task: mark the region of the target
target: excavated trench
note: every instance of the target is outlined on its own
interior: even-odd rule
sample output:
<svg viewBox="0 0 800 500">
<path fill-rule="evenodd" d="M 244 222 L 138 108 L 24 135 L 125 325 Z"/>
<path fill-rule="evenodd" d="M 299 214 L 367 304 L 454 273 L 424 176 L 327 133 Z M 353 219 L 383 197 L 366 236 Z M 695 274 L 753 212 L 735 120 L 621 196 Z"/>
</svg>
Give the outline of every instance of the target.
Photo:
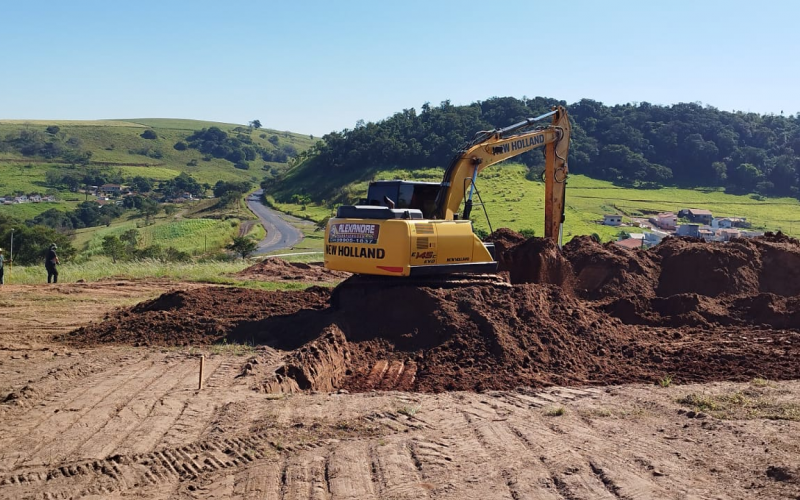
<svg viewBox="0 0 800 500">
<path fill-rule="evenodd" d="M 391 390 L 428 391 L 508 389 L 519 386 L 592 385 L 656 381 L 668 375 L 676 382 L 798 378 L 800 371 L 800 242 L 779 234 L 722 244 L 671 238 L 651 250 L 629 250 L 611 244 L 601 245 L 586 237 L 575 238 L 560 251 L 553 243 L 501 229 L 492 235 L 506 282 L 465 280 L 454 286 L 398 284 L 368 287 L 330 307 L 331 288 L 312 287 L 303 291 L 275 292 L 216 287 L 171 292 L 74 331 L 67 341 L 85 346 L 111 342 L 138 345 L 197 345 L 242 342 L 279 350 L 284 360 L 277 368 L 254 355 L 243 372 L 259 390 L 270 392 Z M 304 268 L 276 261 L 243 272 L 249 276 L 278 274 L 294 281 L 313 282 L 340 279 L 315 266 Z"/>
</svg>

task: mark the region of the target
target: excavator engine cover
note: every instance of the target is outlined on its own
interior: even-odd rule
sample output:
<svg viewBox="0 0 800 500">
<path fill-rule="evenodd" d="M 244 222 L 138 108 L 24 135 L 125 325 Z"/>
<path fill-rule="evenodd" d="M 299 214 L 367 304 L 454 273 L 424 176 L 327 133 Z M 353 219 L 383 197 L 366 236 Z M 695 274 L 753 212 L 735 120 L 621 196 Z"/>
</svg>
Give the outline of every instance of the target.
<svg viewBox="0 0 800 500">
<path fill-rule="evenodd" d="M 336 217 L 329 220 L 326 228 L 324 261 L 326 268 L 362 274 L 392 276 L 417 276 L 458 273 L 494 273 L 498 267 L 493 254 L 493 245 L 484 243 L 473 233 L 470 220 L 423 220 L 421 211 L 410 209 L 394 209 L 376 206 L 341 206 Z"/>
</svg>

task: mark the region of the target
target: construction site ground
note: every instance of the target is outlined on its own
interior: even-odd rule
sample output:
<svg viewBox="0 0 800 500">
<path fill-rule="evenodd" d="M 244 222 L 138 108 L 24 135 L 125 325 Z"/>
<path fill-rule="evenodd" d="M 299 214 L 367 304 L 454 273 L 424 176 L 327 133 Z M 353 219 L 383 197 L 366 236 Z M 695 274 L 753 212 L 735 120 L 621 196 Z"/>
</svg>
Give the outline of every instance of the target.
<svg viewBox="0 0 800 500">
<path fill-rule="evenodd" d="M 339 310 L 330 310 L 331 286 L 314 266 L 307 291 L 270 292 L 155 280 L 42 285 L 4 285 L 0 297 L 0 498 L 478 499 L 679 499 L 800 498 L 800 349 L 793 285 L 773 277 L 766 259 L 792 258 L 796 242 L 775 241 L 723 250 L 668 242 L 657 258 L 578 240 L 565 250 L 570 262 L 560 261 L 544 243 L 497 234 L 510 284 L 408 289 L 404 287 L 339 296 Z M 677 274 L 671 258 L 699 273 L 686 259 L 706 259 L 709 252 L 729 270 L 688 284 L 657 273 Z M 277 272 L 258 265 L 248 275 L 287 276 L 292 266 L 276 262 Z M 545 256 L 524 266 L 533 277 L 515 272 L 529 255 Z M 750 271 L 733 257 L 760 263 Z M 198 389 L 201 354 L 204 358 L 203 389 Z"/>
</svg>

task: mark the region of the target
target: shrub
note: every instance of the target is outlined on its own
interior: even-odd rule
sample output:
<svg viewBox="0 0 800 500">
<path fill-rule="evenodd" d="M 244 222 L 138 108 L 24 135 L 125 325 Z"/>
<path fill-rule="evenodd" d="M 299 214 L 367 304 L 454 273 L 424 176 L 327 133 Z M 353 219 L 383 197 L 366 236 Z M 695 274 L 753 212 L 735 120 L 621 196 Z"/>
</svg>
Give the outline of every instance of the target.
<svg viewBox="0 0 800 500">
<path fill-rule="evenodd" d="M 140 136 L 145 139 L 150 139 L 148 140 L 157 139 L 157 136 L 158 137 L 155 131 L 148 129 L 143 132 Z"/>
<path fill-rule="evenodd" d="M 175 150 L 182 151 L 186 150 L 188 148 L 187 144 L 181 141 L 178 141 L 173 147 Z"/>
</svg>

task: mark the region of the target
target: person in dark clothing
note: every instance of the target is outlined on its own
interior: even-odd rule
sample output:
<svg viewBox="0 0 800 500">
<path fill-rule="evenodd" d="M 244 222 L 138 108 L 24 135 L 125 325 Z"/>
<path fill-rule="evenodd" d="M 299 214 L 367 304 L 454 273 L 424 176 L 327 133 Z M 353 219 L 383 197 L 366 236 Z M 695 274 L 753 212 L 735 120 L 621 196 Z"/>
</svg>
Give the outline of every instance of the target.
<svg viewBox="0 0 800 500">
<path fill-rule="evenodd" d="M 0 248 L 0 285 L 4 284 L 4 259 L 3 250 L 4 249 Z"/>
<path fill-rule="evenodd" d="M 59 260 L 56 254 L 56 250 L 57 248 L 56 244 L 51 244 L 46 256 L 45 263 L 45 267 L 47 271 L 48 275 L 48 283 L 57 283 L 58 278 L 58 274 L 57 265 L 60 264 Z"/>
</svg>

